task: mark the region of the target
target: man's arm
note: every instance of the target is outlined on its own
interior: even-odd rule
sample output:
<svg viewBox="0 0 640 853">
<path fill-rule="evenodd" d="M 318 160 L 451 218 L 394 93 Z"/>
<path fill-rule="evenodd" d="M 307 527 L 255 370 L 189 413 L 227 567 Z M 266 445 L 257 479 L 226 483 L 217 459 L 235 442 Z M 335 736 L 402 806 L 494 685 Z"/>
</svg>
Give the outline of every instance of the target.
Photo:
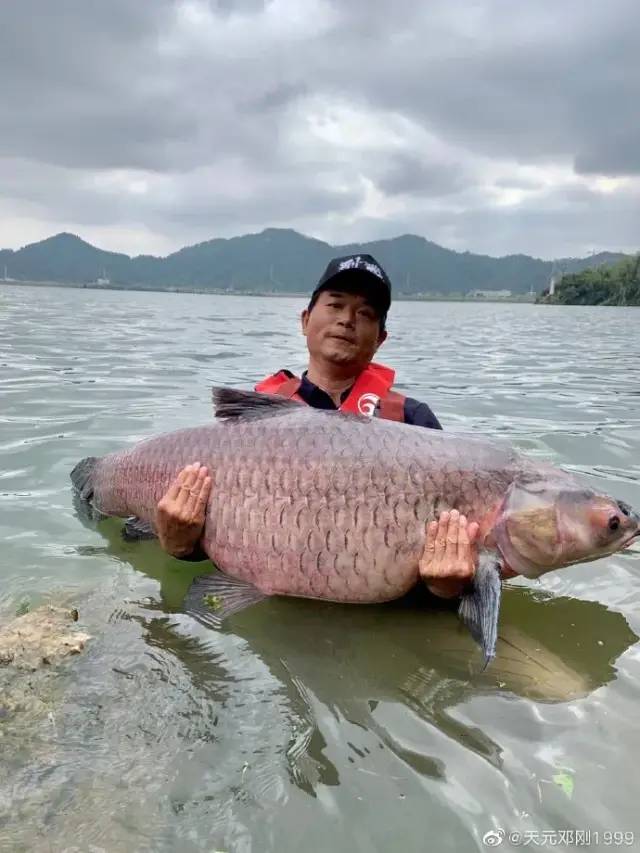
<svg viewBox="0 0 640 853">
<path fill-rule="evenodd" d="M 197 546 L 204 528 L 206 505 L 210 494 L 212 481 L 207 469 L 198 462 L 187 466 L 180 472 L 158 504 L 156 514 L 156 528 L 161 546 L 170 554 L 180 559 L 202 559 L 206 557 Z"/>
<path fill-rule="evenodd" d="M 426 403 L 407 397 L 404 403 L 404 419 L 405 423 L 418 426 L 435 429 L 443 429 L 437 417 Z"/>
</svg>

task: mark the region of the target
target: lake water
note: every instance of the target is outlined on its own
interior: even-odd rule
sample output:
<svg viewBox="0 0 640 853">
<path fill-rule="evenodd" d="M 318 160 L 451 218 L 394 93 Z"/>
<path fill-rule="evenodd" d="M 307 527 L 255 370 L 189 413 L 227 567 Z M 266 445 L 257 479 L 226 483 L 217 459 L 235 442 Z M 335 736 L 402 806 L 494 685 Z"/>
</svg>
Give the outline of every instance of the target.
<svg viewBox="0 0 640 853">
<path fill-rule="evenodd" d="M 590 831 L 591 849 L 609 849 L 604 832 L 640 833 L 637 778 L 640 749 L 640 554 L 635 551 L 549 575 L 538 583 L 518 580 L 504 590 L 499 657 L 487 673 L 478 676 L 478 654 L 452 611 L 427 609 L 419 602 L 381 607 L 351 607 L 288 599 L 267 602 L 239 614 L 220 632 L 208 631 L 179 611 L 190 579 L 207 567 L 172 560 L 153 542 L 124 544 L 116 520 L 86 527 L 74 514 L 67 474 L 81 457 L 106 453 L 154 433 L 209 421 L 211 384 L 247 387 L 279 367 L 304 368 L 306 351 L 299 330 L 300 299 L 6 287 L 0 288 L 0 622 L 42 602 L 72 602 L 93 638 L 85 652 L 55 669 L 11 681 L 11 689 L 38 696 L 39 704 L 0 718 L 0 849 L 15 851 L 391 851 L 469 851 L 486 849 L 498 830 L 561 845 L 563 831 Z M 401 389 L 430 403 L 446 428 L 506 436 L 522 449 L 580 473 L 585 480 L 640 508 L 640 310 L 521 306 L 515 304 L 395 303 L 380 359 L 396 368 Z M 501 849 L 517 849 L 518 836 L 503 839 Z"/>
</svg>

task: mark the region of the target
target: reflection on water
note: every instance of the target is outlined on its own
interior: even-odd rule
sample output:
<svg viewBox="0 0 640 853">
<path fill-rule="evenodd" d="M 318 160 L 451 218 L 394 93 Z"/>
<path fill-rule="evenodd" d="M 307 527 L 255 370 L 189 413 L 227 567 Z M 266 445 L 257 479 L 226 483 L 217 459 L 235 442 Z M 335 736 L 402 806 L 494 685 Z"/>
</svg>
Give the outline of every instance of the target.
<svg viewBox="0 0 640 853">
<path fill-rule="evenodd" d="M 180 612 L 183 593 L 207 564 L 182 564 L 163 554 L 155 542 L 124 543 L 116 520 L 81 524 L 73 511 L 67 473 L 80 456 L 103 453 L 151 434 L 211 418 L 209 388 L 214 383 L 248 387 L 268 370 L 304 364 L 296 317 L 303 301 L 3 288 L 0 306 L 0 536 L 0 620 L 28 601 L 72 599 L 94 639 L 87 653 L 55 671 L 36 672 L 25 681 L 0 671 L 6 713 L 0 718 L 0 849 L 25 850 L 367 850 L 485 850 L 480 839 L 494 825 L 514 830 L 578 828 L 636 830 L 635 792 L 639 659 L 637 642 L 640 555 L 627 554 L 545 577 L 540 584 L 513 583 L 504 593 L 497 661 L 480 674 L 477 649 L 448 606 L 431 609 L 420 595 L 382 607 L 352 607 L 293 600 L 267 601 L 238 615 L 220 632 L 207 631 Z M 447 427 L 505 434 L 525 451 L 550 458 L 635 505 L 640 505 L 640 409 L 632 366 L 640 355 L 631 311 L 403 303 L 394 306 L 385 358 L 398 369 L 403 388 L 430 402 Z M 558 773 L 573 780 L 572 797 L 557 783 Z"/>
</svg>

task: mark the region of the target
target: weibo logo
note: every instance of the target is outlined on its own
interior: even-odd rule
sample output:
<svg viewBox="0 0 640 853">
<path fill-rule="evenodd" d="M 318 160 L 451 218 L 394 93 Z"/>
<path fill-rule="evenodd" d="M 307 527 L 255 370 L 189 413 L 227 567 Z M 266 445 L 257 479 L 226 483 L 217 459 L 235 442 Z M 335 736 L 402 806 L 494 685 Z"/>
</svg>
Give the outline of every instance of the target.
<svg viewBox="0 0 640 853">
<path fill-rule="evenodd" d="M 359 413 L 368 417 L 372 417 L 381 398 L 377 395 L 372 393 L 365 393 L 358 398 L 358 403 L 357 405 Z"/>
</svg>

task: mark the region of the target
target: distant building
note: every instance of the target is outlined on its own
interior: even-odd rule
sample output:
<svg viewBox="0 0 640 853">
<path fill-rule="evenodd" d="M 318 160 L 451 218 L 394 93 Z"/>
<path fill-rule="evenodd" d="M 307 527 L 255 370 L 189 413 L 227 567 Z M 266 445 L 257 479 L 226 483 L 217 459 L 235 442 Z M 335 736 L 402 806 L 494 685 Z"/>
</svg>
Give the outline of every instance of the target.
<svg viewBox="0 0 640 853">
<path fill-rule="evenodd" d="M 502 289 L 500 290 L 475 290 L 471 291 L 467 294 L 469 298 L 487 298 L 502 299 L 511 297 L 512 293 L 511 290 Z"/>
<path fill-rule="evenodd" d="M 106 274 L 106 270 L 103 270 L 102 276 L 97 277 L 94 284 L 98 286 L 109 286 L 111 283 L 110 278 Z"/>
</svg>

